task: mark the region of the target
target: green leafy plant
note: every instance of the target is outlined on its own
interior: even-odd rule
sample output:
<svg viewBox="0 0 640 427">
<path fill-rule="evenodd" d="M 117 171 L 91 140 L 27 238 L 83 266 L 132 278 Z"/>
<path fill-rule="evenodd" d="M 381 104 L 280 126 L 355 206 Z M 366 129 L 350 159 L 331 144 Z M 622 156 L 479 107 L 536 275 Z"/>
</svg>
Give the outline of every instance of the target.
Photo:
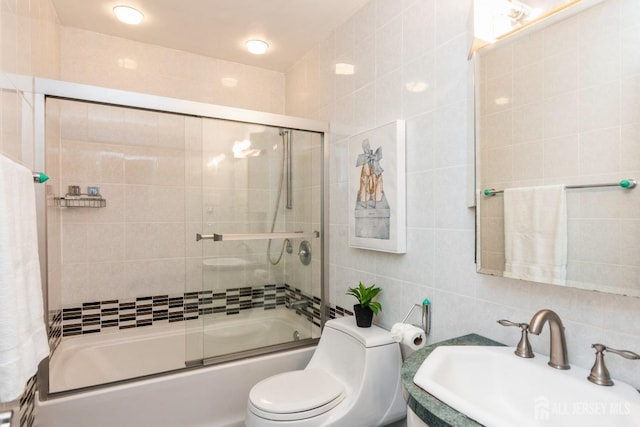
<svg viewBox="0 0 640 427">
<path fill-rule="evenodd" d="M 360 282 L 357 288 L 349 288 L 346 294 L 354 296 L 358 301 L 363 308 L 367 307 L 371 309 L 375 315 L 379 313 L 382 308 L 381 303 L 373 300 L 382 290 L 374 284 L 366 288 L 362 282 Z"/>
</svg>

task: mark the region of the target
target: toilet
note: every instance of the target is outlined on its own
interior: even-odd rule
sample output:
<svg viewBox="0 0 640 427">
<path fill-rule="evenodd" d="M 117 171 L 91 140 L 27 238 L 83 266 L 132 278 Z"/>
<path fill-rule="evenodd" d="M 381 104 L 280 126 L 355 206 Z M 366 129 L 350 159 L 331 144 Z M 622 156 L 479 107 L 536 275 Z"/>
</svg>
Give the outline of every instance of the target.
<svg viewBox="0 0 640 427">
<path fill-rule="evenodd" d="M 326 321 L 317 349 L 305 369 L 283 373 L 262 380 L 251 389 L 248 401 L 245 423 L 246 427 L 317 427 L 322 426 L 345 427 L 365 427 L 384 426 L 404 418 L 406 414 L 406 405 L 403 399 L 400 372 L 402 361 L 398 338 L 380 327 L 361 328 L 357 327 L 353 316 Z"/>
</svg>

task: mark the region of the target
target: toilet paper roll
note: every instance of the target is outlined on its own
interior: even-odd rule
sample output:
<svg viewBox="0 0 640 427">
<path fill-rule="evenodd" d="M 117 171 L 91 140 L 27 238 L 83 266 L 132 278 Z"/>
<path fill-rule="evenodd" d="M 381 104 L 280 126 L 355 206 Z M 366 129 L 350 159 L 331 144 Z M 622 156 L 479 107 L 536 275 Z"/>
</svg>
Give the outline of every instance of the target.
<svg viewBox="0 0 640 427">
<path fill-rule="evenodd" d="M 425 346 L 426 342 L 426 337 L 423 330 L 411 324 L 397 323 L 391 327 L 391 333 L 396 337 L 401 349 L 403 360 L 410 356 L 415 351 Z"/>
</svg>

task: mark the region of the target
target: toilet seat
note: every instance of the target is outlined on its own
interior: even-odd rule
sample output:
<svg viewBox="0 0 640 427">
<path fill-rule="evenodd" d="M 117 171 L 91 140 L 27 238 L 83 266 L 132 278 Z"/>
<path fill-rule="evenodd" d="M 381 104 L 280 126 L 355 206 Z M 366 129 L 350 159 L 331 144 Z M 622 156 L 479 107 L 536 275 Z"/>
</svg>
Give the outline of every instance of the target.
<svg viewBox="0 0 640 427">
<path fill-rule="evenodd" d="M 326 412 L 338 405 L 345 398 L 343 385 L 331 375 L 320 369 L 307 369 L 298 371 L 286 372 L 266 379 L 258 383 L 251 389 L 249 397 L 249 407 L 252 412 L 262 418 L 278 421 L 292 421 L 316 416 Z"/>
</svg>

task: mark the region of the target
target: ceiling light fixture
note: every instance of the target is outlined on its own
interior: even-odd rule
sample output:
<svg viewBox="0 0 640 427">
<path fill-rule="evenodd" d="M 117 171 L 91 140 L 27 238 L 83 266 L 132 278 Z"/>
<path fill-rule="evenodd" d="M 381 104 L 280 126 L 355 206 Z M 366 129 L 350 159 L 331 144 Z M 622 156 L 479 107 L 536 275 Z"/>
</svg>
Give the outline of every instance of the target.
<svg viewBox="0 0 640 427">
<path fill-rule="evenodd" d="M 144 17 L 143 13 L 136 9 L 128 6 L 121 5 L 113 7 L 113 11 L 119 21 L 131 25 L 136 25 L 140 24 Z"/>
<path fill-rule="evenodd" d="M 246 42 L 246 46 L 249 52 L 253 54 L 259 55 L 263 54 L 267 51 L 269 46 L 265 41 L 261 40 L 249 40 Z"/>
</svg>

